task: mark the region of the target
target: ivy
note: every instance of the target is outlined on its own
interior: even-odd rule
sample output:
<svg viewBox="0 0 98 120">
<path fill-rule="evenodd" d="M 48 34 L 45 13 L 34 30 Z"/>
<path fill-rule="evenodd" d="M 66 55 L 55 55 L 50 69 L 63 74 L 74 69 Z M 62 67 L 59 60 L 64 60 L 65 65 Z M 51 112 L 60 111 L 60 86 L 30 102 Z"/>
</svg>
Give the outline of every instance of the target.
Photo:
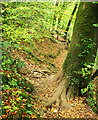
<svg viewBox="0 0 98 120">
<path fill-rule="evenodd" d="M 83 59 L 82 63 L 81 61 L 81 66 L 82 66 L 81 70 L 76 73 L 82 76 L 81 77 L 81 78 L 83 82 L 80 83 L 83 84 L 84 83 L 85 85 L 84 81 L 88 81 L 88 84 L 86 88 L 81 89 L 81 91 L 82 95 L 86 93 L 88 94 L 88 99 L 87 100 L 88 106 L 89 104 L 92 108 L 94 112 L 98 112 L 97 111 L 96 101 L 94 97 L 95 97 L 95 93 L 94 86 L 91 82 L 91 81 L 88 80 L 89 76 L 91 76 L 91 70 L 93 69 L 94 65 L 94 63 L 85 62 L 87 61 L 85 60 L 86 56 L 90 53 L 91 49 L 92 51 L 95 45 L 96 45 L 91 38 L 87 38 L 81 34 L 79 35 L 83 38 L 81 40 L 83 48 L 82 47 L 82 52 L 78 54 L 78 57 Z M 76 47 L 81 47 L 80 44 L 76 44 Z"/>
</svg>

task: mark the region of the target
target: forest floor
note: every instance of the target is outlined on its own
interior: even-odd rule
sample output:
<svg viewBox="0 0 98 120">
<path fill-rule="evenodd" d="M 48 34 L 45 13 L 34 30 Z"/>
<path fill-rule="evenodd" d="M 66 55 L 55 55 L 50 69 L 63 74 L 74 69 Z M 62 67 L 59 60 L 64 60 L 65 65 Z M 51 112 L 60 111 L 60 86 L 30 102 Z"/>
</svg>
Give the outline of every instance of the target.
<svg viewBox="0 0 98 120">
<path fill-rule="evenodd" d="M 27 66 L 27 68 L 26 68 L 28 71 L 26 75 L 24 75 L 28 81 L 30 81 L 34 85 L 36 92 L 36 96 L 38 96 L 38 99 L 39 103 L 35 106 L 41 115 L 42 118 L 90 118 L 97 119 L 97 114 L 95 114 L 89 106 L 84 102 L 86 98 L 84 97 L 74 97 L 76 98 L 72 101 L 68 101 L 72 106 L 72 108 L 68 110 L 69 109 L 63 109 L 62 107 L 58 107 L 54 104 L 53 106 L 49 108 L 45 108 L 44 105 L 48 99 L 52 96 L 54 91 L 58 85 L 58 82 L 60 81 L 52 81 L 52 77 L 54 76 L 56 72 L 60 70 L 63 64 L 65 59 L 68 52 L 68 51 L 69 50 L 65 49 L 65 45 L 58 44 L 56 43 L 52 43 L 51 41 L 51 45 L 44 41 L 41 45 L 43 49 L 40 49 L 41 52 L 46 52 L 48 54 L 52 53 L 57 54 L 57 53 L 60 48 L 60 52 L 56 58 L 52 61 L 55 66 L 54 68 L 52 67 L 51 67 L 47 69 L 47 65 L 45 65 L 42 63 L 40 63 L 40 65 L 35 64 L 33 61 L 27 61 L 25 58 L 25 63 Z M 52 50 L 50 51 L 49 47 L 52 47 Z M 40 56 L 39 55 L 40 59 L 44 59 Z M 22 56 L 21 58 L 22 61 L 24 59 Z M 37 47 L 40 47 L 40 45 L 37 45 Z M 39 109 L 42 108 L 42 110 Z M 32 71 L 34 72 L 31 72 Z"/>
</svg>

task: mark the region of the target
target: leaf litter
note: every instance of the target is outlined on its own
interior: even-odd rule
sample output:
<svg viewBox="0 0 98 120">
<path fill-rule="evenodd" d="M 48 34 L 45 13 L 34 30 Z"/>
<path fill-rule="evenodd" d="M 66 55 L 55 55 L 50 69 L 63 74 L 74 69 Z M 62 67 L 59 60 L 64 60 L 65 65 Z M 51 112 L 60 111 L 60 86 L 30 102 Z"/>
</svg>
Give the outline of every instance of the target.
<svg viewBox="0 0 98 120">
<path fill-rule="evenodd" d="M 46 66 L 42 67 L 42 68 L 37 65 L 36 64 L 37 71 L 46 70 L 46 71 L 47 71 L 45 76 L 44 75 L 44 79 L 43 77 L 38 78 L 34 78 L 30 77 L 31 81 L 33 81 L 34 86 L 36 86 L 35 88 L 37 92 L 36 95 L 37 93 L 39 103 L 33 107 L 36 107 L 37 111 L 41 114 L 41 118 L 86 118 L 97 119 L 97 114 L 95 114 L 89 106 L 85 103 L 84 104 L 85 97 L 75 97 L 75 99 L 71 101 L 68 102 L 72 105 L 72 109 L 69 110 L 61 108 L 61 107 L 59 108 L 55 105 L 54 105 L 51 107 L 47 109 L 44 105 L 50 96 L 52 96 L 53 92 L 58 84 L 57 82 L 52 82 L 51 84 L 51 79 L 49 78 L 52 78 L 55 73 L 54 74 L 54 70 L 53 69 L 53 73 L 49 74 L 46 74 L 49 73 L 49 70 L 47 70 Z M 53 61 L 56 66 L 56 70 L 58 71 L 62 66 L 62 64 L 64 61 L 68 51 L 66 49 L 62 49 L 58 57 Z M 49 53 L 51 52 L 49 51 L 48 50 L 47 44 L 45 44 L 46 47 L 45 48 L 47 51 L 47 53 L 48 55 L 48 51 Z M 57 49 L 54 49 L 51 51 L 55 53 Z M 59 45 L 56 47 L 63 47 L 63 45 Z"/>
<path fill-rule="evenodd" d="M 56 82 L 51 81 L 51 78 L 54 76 L 55 72 L 59 71 L 62 66 L 62 64 L 64 61 L 68 51 L 65 49 L 61 49 L 61 51 L 59 55 L 53 60 L 53 64 L 55 64 L 56 68 L 51 67 L 51 70 L 47 68 L 50 68 L 46 66 L 49 66 L 43 63 L 37 64 L 34 61 L 25 59 L 25 55 L 24 53 L 20 53 L 18 54 L 21 60 L 23 60 L 27 66 L 27 67 L 22 69 L 22 72 L 25 73 L 23 77 L 25 77 L 29 82 L 33 83 L 35 87 L 36 93 L 35 92 L 32 98 L 35 99 L 31 104 L 28 104 L 28 107 L 32 107 L 34 108 L 36 113 L 39 114 L 41 118 L 86 118 L 97 119 L 97 114 L 95 114 L 89 106 L 84 102 L 86 98 L 84 97 L 75 97 L 75 99 L 68 102 L 72 105 L 72 109 L 65 109 L 61 107 L 57 107 L 57 105 L 55 104 L 49 108 L 47 108 L 44 106 L 49 97 L 51 97 L 53 93 L 53 92 L 58 85 L 58 81 Z M 52 47 L 53 47 L 52 51 L 53 53 L 57 53 L 57 51 L 61 46 L 61 48 L 65 46 L 60 44 L 54 45 L 57 43 L 52 43 Z M 37 116 L 35 114 L 31 115 L 33 114 L 30 115 L 30 111 L 28 111 L 23 113 L 22 118 L 25 116 L 30 116 L 30 118 L 37 118 Z M 17 116 L 18 108 L 11 114 L 12 113 L 7 109 L 6 111 L 7 115 L 14 115 L 16 114 Z M 48 55 L 49 53 L 50 55 L 49 47 L 47 43 L 45 43 L 45 49 Z M 26 103 L 27 100 L 25 99 L 22 100 L 23 104 L 20 106 L 22 109 L 26 109 L 24 107 Z M 9 105 L 10 102 L 10 106 L 8 107 L 12 107 L 12 103 L 6 99 L 4 101 L 6 105 Z M 20 101 L 20 99 L 19 94 L 15 100 L 16 101 Z M 7 116 L 5 115 L 2 116 L 5 120 Z M 3 94 L 5 94 L 9 93 L 9 91 L 5 91 L 7 92 Z M 43 52 L 43 49 L 40 49 L 41 52 Z M 10 95 L 8 98 L 11 99 Z M 35 72 L 35 77 L 34 74 L 34 70 Z M 20 90 L 23 91 L 24 91 L 24 89 Z M 28 92 L 27 95 L 29 94 Z M 38 45 L 37 47 L 39 47 Z M 10 112 L 10 114 L 8 113 Z M 36 76 L 37 75 L 39 76 Z M 16 89 L 15 90 L 16 92 Z"/>
</svg>

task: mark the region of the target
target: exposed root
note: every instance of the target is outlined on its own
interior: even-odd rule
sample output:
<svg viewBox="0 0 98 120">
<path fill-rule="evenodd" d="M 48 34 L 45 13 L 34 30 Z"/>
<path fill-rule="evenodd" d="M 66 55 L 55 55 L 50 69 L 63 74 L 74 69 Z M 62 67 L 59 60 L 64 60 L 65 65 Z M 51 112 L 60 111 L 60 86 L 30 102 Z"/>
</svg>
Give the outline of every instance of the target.
<svg viewBox="0 0 98 120">
<path fill-rule="evenodd" d="M 46 107 L 50 107 L 53 103 L 57 103 L 56 104 L 59 108 L 60 104 L 62 108 L 65 108 L 70 109 L 71 107 L 71 105 L 66 101 L 72 100 L 73 99 L 72 88 L 73 87 L 69 87 L 68 82 L 69 81 L 64 78 L 64 73 L 63 69 L 59 71 L 58 74 L 57 74 L 52 78 L 52 82 L 57 81 L 58 79 L 59 83 L 58 81 L 59 84 L 55 91 L 54 91 L 53 95 L 48 101 L 45 105 Z"/>
<path fill-rule="evenodd" d="M 65 87 L 61 95 L 61 105 L 63 108 L 70 109 L 71 107 L 71 106 L 68 102 L 67 104 L 66 93 L 66 89 Z"/>
<path fill-rule="evenodd" d="M 57 97 L 56 104 L 58 108 L 60 104 L 60 99 L 58 98 Z"/>
<path fill-rule="evenodd" d="M 68 101 L 71 100 L 73 100 L 74 97 L 72 93 L 72 88 L 69 88 L 67 95 L 68 96 L 66 96 Z"/>
<path fill-rule="evenodd" d="M 71 106 L 68 102 L 67 104 L 67 99 L 70 100 L 72 96 L 73 99 L 72 91 L 71 93 L 71 87 L 68 91 L 67 93 L 68 83 L 67 82 L 63 77 L 63 79 L 59 84 L 59 85 L 56 90 L 55 90 L 53 95 L 46 104 L 46 105 L 44 106 L 49 107 L 55 102 L 56 102 L 56 105 L 59 106 L 60 105 L 64 108 L 70 109 L 71 107 Z"/>
<path fill-rule="evenodd" d="M 53 95 L 50 99 L 46 104 L 45 106 L 51 106 L 51 104 L 55 102 L 56 100 L 56 103 L 58 99 L 56 98 L 59 98 L 62 92 L 65 87 L 65 80 L 63 79 L 60 83 Z"/>
<path fill-rule="evenodd" d="M 51 81 L 54 82 L 58 80 L 63 77 L 63 70 L 60 70 L 52 79 Z"/>
</svg>

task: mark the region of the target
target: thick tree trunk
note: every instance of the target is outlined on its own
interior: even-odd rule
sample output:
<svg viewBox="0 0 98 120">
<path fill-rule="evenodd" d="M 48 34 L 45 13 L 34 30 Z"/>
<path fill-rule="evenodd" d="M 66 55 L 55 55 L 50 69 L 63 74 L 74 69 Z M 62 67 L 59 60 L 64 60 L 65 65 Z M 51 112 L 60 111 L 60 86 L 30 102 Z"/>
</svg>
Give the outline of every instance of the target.
<svg viewBox="0 0 98 120">
<path fill-rule="evenodd" d="M 84 79 L 82 75 L 77 73 L 82 70 L 80 69 L 84 67 L 82 63 L 84 62 L 89 63 L 90 61 L 90 63 L 94 62 L 95 58 L 96 51 L 96 47 L 97 45 L 90 50 L 88 55 L 87 51 L 84 56 L 85 57 L 81 57 L 80 53 L 81 54 L 84 50 L 84 43 L 80 40 L 83 39 L 88 40 L 90 37 L 93 41 L 93 42 L 97 43 L 96 40 L 96 29 L 97 28 L 93 27 L 93 24 L 97 23 L 96 15 L 97 15 L 96 11 L 98 6 L 95 4 L 87 2 L 81 2 L 77 13 L 76 20 L 74 27 L 74 30 L 72 38 L 70 47 L 68 52 L 67 57 L 63 65 L 63 67 L 61 71 L 55 76 L 54 76 L 53 80 L 59 80 L 61 81 L 59 85 L 55 91 L 53 95 L 50 99 L 46 104 L 46 106 L 50 106 L 52 103 L 57 102 L 58 106 L 60 104 L 67 108 L 70 108 L 70 104 L 69 106 L 66 101 L 69 100 L 71 99 L 69 98 L 73 98 L 74 95 L 78 95 L 82 88 L 86 87 L 89 82 L 91 79 L 91 75 L 88 75 L 86 80 L 84 82 Z M 74 88 L 75 92 L 73 94 L 73 90 Z M 85 38 L 81 37 L 84 36 Z M 82 34 L 82 36 L 79 35 Z M 81 47 L 76 47 L 79 46 Z"/>
<path fill-rule="evenodd" d="M 89 81 L 90 81 L 90 79 L 89 75 L 87 80 L 85 80 L 85 84 L 83 84 L 84 80 L 84 78 L 80 76 L 80 75 L 76 73 L 82 69 L 80 68 L 83 68 L 82 62 L 89 63 L 90 61 L 90 63 L 94 62 L 95 58 L 97 44 L 91 51 L 90 49 L 90 53 L 83 57 L 79 57 L 79 54 L 83 52 L 84 48 L 84 43 L 80 41 L 82 40 L 80 39 L 85 39 L 79 35 L 81 34 L 87 38 L 89 39 L 90 37 L 93 41 L 93 42 L 97 43 L 96 32 L 96 28 L 94 27 L 93 26 L 94 23 L 97 23 L 97 17 L 96 19 L 97 12 L 96 12 L 98 8 L 97 8 L 98 6 L 96 4 L 90 3 L 80 3 L 79 9 L 76 17 L 76 21 L 75 23 L 74 30 L 72 38 L 72 40 L 69 51 L 68 50 L 68 54 L 63 67 L 66 72 L 65 73 L 66 76 L 70 76 L 71 75 L 70 79 L 78 79 L 79 81 L 79 87 L 80 88 L 76 89 L 81 91 L 82 88 L 86 87 Z M 81 46 L 79 47 L 75 46 L 78 45 L 77 44 Z"/>
</svg>

